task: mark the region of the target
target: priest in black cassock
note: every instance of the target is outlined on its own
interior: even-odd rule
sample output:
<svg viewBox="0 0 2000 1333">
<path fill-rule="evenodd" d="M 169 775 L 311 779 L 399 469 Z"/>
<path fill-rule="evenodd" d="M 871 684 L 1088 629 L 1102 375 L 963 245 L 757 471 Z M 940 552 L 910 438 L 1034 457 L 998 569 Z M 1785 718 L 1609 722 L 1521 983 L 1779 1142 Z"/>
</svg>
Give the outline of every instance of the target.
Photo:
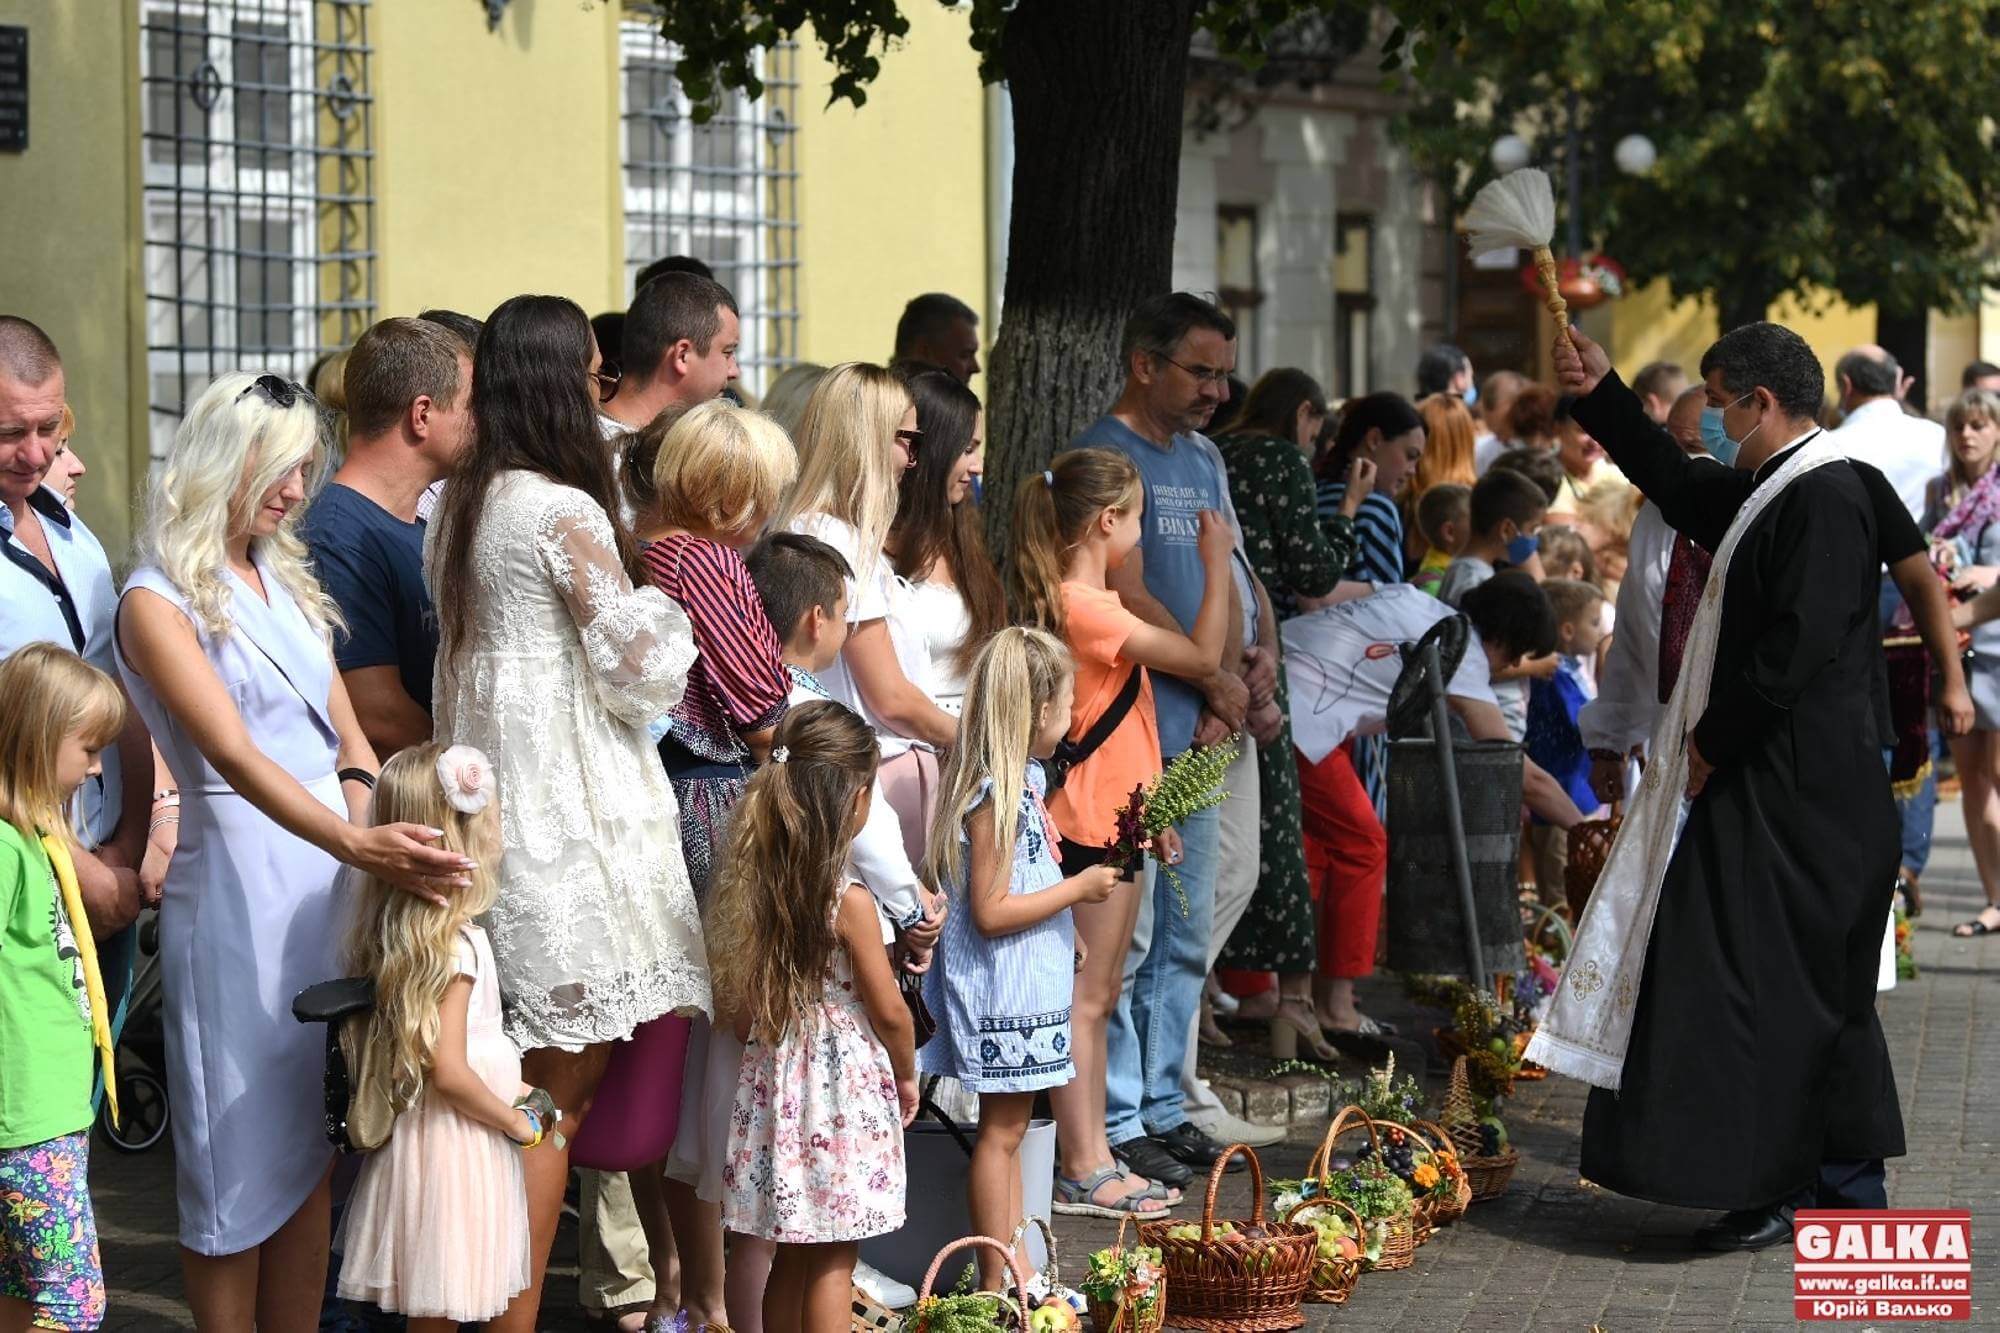
<svg viewBox="0 0 2000 1333">
<path fill-rule="evenodd" d="M 1727 574 L 1708 705 L 1687 736 L 1691 809 L 1661 887 L 1619 1090 L 1593 1089 L 1584 1121 L 1582 1174 L 1617 1192 L 1670 1204 L 1728 1210 L 1695 1237 L 1710 1249 L 1758 1248 L 1788 1240 L 1795 1207 L 1886 1207 L 1882 1159 L 1905 1152 L 1893 1073 L 1875 1008 L 1876 981 L 1899 855 L 1899 831 L 1874 701 L 1880 646 L 1878 595 L 1881 565 L 1923 545 L 1900 505 L 1884 514 L 1856 466 L 1840 460 L 1803 472 L 1742 535 Z M 1818 428 L 1824 370 L 1802 337 L 1771 323 L 1735 328 L 1702 357 L 1708 444 L 1733 467 L 1689 459 L 1616 375 L 1602 349 L 1581 334 L 1556 342 L 1555 367 L 1563 389 L 1581 395 L 1573 413 L 1679 532 L 1715 551 L 1739 508 Z"/>
</svg>

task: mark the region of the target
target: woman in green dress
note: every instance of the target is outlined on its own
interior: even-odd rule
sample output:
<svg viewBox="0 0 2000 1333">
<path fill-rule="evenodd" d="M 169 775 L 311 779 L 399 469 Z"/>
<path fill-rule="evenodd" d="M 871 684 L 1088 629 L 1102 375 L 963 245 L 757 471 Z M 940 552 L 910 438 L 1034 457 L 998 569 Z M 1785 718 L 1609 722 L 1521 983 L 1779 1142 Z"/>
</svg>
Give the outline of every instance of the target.
<svg viewBox="0 0 2000 1333">
<path fill-rule="evenodd" d="M 1316 514 L 1315 484 L 1309 460 L 1329 411 L 1320 385 L 1303 370 L 1278 368 L 1263 375 L 1250 391 L 1239 414 L 1216 436 L 1248 555 L 1281 620 L 1330 602 L 1356 552 L 1354 511 L 1373 488 L 1373 475 L 1349 475 L 1346 493 L 1353 501 L 1324 523 Z M 1278 974 L 1279 985 L 1273 1035 L 1288 1027 L 1304 1038 L 1303 1049 L 1319 1057 L 1329 1054 L 1317 1018 L 1312 989 L 1315 948 L 1315 917 L 1303 847 L 1299 782 L 1290 731 L 1286 680 L 1281 661 L 1276 698 L 1281 722 L 1276 737 L 1258 749 L 1262 805 L 1259 880 L 1255 896 L 1220 957 L 1222 968 Z M 1354 463 L 1354 472 L 1372 474 L 1373 464 L 1363 456 Z"/>
</svg>

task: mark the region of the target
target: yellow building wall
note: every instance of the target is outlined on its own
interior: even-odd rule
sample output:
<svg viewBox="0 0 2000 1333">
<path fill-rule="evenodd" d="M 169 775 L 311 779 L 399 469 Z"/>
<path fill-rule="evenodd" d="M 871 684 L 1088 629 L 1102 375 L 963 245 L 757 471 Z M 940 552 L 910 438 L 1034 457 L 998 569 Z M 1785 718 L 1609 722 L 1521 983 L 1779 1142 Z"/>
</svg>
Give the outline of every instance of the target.
<svg viewBox="0 0 2000 1333">
<path fill-rule="evenodd" d="M 1645 364 L 1659 360 L 1675 361 L 1694 376 L 1703 353 L 1721 333 L 1713 304 L 1705 300 L 1672 300 L 1665 282 L 1656 281 L 1609 305 L 1612 342 L 1607 345 L 1619 373 L 1628 380 Z M 1855 307 L 1815 294 L 1804 299 L 1787 297 L 1771 307 L 1767 318 L 1797 331 L 1811 346 L 1827 371 L 1829 401 L 1838 393 L 1831 376 L 1837 358 L 1857 346 L 1875 341 L 1875 312 L 1873 306 Z"/>
<path fill-rule="evenodd" d="M 118 564 L 122 563 L 135 522 L 130 496 L 142 476 L 146 454 L 143 310 L 139 277 L 136 168 L 138 73 L 136 8 L 32 0 L 0 0 L 0 24 L 25 26 L 29 32 L 29 146 L 25 152 L 0 154 L 0 311 L 33 320 L 55 341 L 64 359 L 68 400 L 79 421 L 75 443 L 89 470 L 80 488 L 80 510 Z"/>
<path fill-rule="evenodd" d="M 895 325 L 908 298 L 926 291 L 949 291 L 981 313 L 982 342 L 991 345 L 986 259 L 985 99 L 965 14 L 933 3 L 903 6 L 911 28 L 905 43 L 881 56 L 881 71 L 862 108 L 826 103 L 831 71 L 809 33 L 800 33 L 800 353 L 810 361 L 886 360 L 892 351 Z"/>
<path fill-rule="evenodd" d="M 400 0 L 370 8 L 376 110 L 379 313 L 407 315 L 437 305 L 483 317 L 504 298 L 526 292 L 569 296 L 592 314 L 622 305 L 623 236 L 618 163 L 618 7 L 612 4 L 516 3 L 508 6 L 497 33 L 488 31 L 482 5 L 431 0 Z"/>
</svg>

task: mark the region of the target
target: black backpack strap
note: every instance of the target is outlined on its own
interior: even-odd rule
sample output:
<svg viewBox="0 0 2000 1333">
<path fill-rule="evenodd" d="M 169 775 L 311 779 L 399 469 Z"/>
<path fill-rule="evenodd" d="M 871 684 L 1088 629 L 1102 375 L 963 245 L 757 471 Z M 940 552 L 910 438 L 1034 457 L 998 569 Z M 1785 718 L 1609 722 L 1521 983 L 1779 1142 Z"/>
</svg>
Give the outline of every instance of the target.
<svg viewBox="0 0 2000 1333">
<path fill-rule="evenodd" d="M 1066 739 L 1059 744 L 1054 755 L 1044 765 L 1048 790 L 1051 794 L 1062 786 L 1070 770 L 1090 757 L 1104 744 L 1123 722 L 1138 698 L 1145 667 L 1135 665 L 1119 692 L 1098 720 L 1075 742 Z"/>
</svg>

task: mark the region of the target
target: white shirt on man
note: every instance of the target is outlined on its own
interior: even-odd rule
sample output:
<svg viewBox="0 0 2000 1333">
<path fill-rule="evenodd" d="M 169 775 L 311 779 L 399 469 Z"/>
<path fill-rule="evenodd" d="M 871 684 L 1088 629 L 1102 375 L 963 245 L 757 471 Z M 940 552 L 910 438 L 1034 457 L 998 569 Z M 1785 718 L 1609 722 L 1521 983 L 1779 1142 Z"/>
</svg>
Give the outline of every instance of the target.
<svg viewBox="0 0 2000 1333">
<path fill-rule="evenodd" d="M 1452 607 L 1411 585 L 1395 583 L 1369 595 L 1288 620 L 1279 627 L 1290 684 L 1290 708 L 1294 745 L 1311 765 L 1319 763 L 1351 736 L 1379 734 L 1386 729 L 1388 703 L 1404 665 L 1399 647 L 1417 642 L 1434 624 L 1458 614 Z M 1448 696 L 1498 704 L 1490 680 L 1490 666 L 1475 632 L 1447 688 Z"/>
<path fill-rule="evenodd" d="M 1648 741 L 1662 708 L 1658 701 L 1660 630 L 1665 586 L 1676 534 L 1655 504 L 1647 500 L 1635 518 L 1628 544 L 1628 567 L 1616 599 L 1616 626 L 1598 684 L 1598 695 L 1581 708 L 1577 722 L 1585 748 L 1614 751 L 1621 754 Z"/>
<path fill-rule="evenodd" d="M 1830 442 L 1843 456 L 1873 465 L 1887 477 L 1915 521 L 1921 524 L 1924 513 L 1926 484 L 1942 472 L 1945 464 L 1944 427 L 1926 418 L 1907 414 L 1897 399 L 1883 395 L 1864 402 L 1847 415 L 1841 426 L 1828 434 Z"/>
<path fill-rule="evenodd" d="M 29 495 L 28 506 L 38 521 L 56 571 L 53 576 L 17 535 L 11 510 L 0 504 L 0 544 L 6 548 L 0 562 L 0 659 L 33 642 L 47 642 L 71 651 L 118 680 L 112 645 L 118 591 L 105 550 L 80 516 L 67 508 L 56 491 L 44 485 Z M 102 775 L 86 781 L 78 793 L 76 828 L 85 846 L 94 848 L 107 839 L 122 815 L 121 771 L 115 745 L 101 751 Z"/>
</svg>

